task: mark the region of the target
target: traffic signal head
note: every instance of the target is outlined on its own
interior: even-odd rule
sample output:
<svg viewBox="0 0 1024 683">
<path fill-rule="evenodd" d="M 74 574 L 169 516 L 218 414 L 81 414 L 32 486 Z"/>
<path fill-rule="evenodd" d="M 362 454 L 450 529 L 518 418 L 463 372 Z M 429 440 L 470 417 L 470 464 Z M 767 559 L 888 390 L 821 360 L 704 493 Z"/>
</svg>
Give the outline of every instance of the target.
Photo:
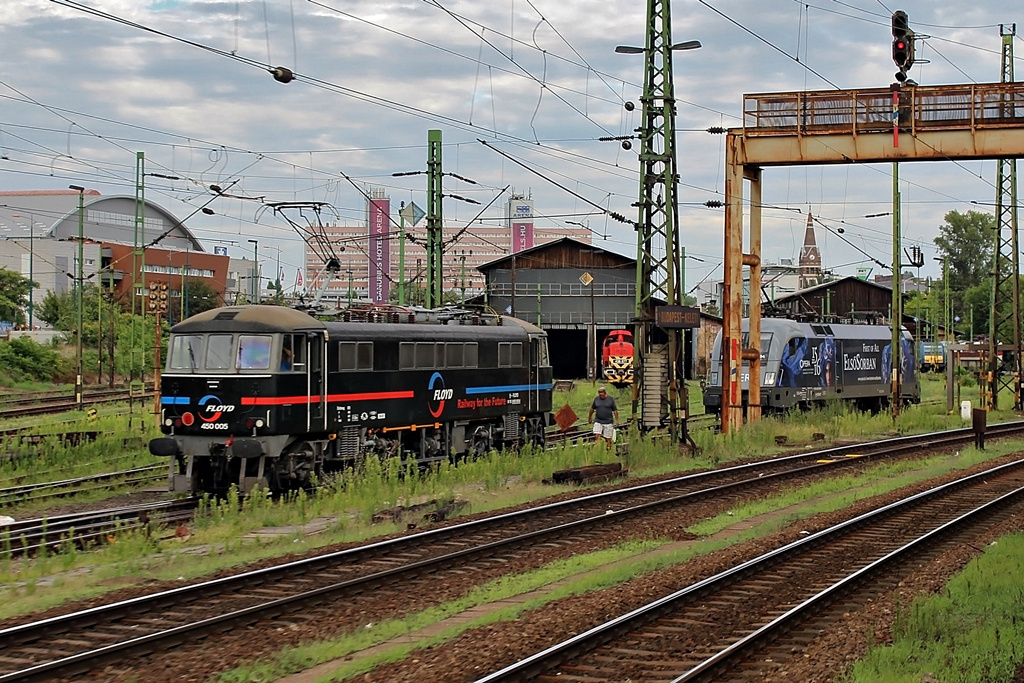
<svg viewBox="0 0 1024 683">
<path fill-rule="evenodd" d="M 899 39 L 906 38 L 910 30 L 908 16 L 904 11 L 900 10 L 893 13 L 891 22 L 892 28 L 892 34 L 895 39 Z"/>
<path fill-rule="evenodd" d="M 893 40 L 892 51 L 893 61 L 904 73 L 913 66 L 915 57 L 914 32 L 909 32 L 905 38 L 897 38 Z"/>
<path fill-rule="evenodd" d="M 893 37 L 892 48 L 892 57 L 894 62 L 903 74 L 912 67 L 914 61 L 914 32 L 909 29 L 908 16 L 904 11 L 897 11 L 892 14 L 892 33 Z"/>
</svg>

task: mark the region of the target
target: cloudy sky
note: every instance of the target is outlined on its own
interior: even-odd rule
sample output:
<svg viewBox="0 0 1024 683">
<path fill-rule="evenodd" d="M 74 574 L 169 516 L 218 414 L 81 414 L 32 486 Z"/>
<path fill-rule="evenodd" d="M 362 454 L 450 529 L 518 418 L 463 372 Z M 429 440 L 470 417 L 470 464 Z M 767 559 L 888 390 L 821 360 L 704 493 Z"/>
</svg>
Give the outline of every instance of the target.
<svg viewBox="0 0 1024 683">
<path fill-rule="evenodd" d="M 633 230 L 607 217 L 609 211 L 636 218 L 639 144 L 629 150 L 597 138 L 630 134 L 640 123 L 643 57 L 614 53 L 615 45 L 644 45 L 646 3 L 634 0 L 73 0 L 2 0 L 0 15 L 0 189 L 64 189 L 75 183 L 109 194 L 135 194 L 135 152 L 145 152 L 147 172 L 180 178 L 146 177 L 146 196 L 184 219 L 208 205 L 217 215 L 197 214 L 187 222 L 211 248 L 226 244 L 233 256 L 247 255 L 251 236 L 268 248 L 260 258 L 280 259 L 291 273 L 301 261 L 301 241 L 267 202 L 325 202 L 321 219 L 352 224 L 366 220 L 362 190 L 383 187 L 393 200 L 425 204 L 426 176 L 393 177 L 396 172 L 425 171 L 427 130 L 443 130 L 443 169 L 478 184 L 447 176 L 444 191 L 493 205 L 478 220 L 498 225 L 510 191 L 532 195 L 539 225 L 586 224 L 603 247 L 635 257 Z M 892 81 L 890 15 L 904 9 L 921 40 L 911 77 L 922 85 L 998 82 L 1000 78 L 1000 24 L 1024 26 L 1024 7 L 1019 0 L 809 0 L 676 0 L 672 5 L 672 42 L 699 39 L 703 49 L 675 53 L 681 233 L 687 252 L 687 285 L 721 279 L 723 212 L 703 205 L 723 198 L 724 136 L 706 133 L 709 126 L 738 127 L 745 93 L 887 87 Z M 817 232 L 824 266 L 844 275 L 891 259 L 891 218 L 864 216 L 891 211 L 891 164 L 768 169 L 764 180 L 764 257 L 771 261 L 799 256 L 807 210 L 833 228 L 843 227 L 850 245 L 823 228 Z M 922 274 L 937 274 L 932 241 L 946 211 L 993 210 L 996 162 L 902 164 L 899 172 L 905 246 L 920 245 L 929 261 Z M 462 226 L 476 218 L 481 207 L 447 199 L 444 208 L 447 226 Z M 296 73 L 288 85 L 275 81 L 266 69 L 281 65 Z M 211 184 L 227 188 L 233 197 L 213 197 Z M 1018 78 L 1024 47 L 1016 38 Z"/>
</svg>

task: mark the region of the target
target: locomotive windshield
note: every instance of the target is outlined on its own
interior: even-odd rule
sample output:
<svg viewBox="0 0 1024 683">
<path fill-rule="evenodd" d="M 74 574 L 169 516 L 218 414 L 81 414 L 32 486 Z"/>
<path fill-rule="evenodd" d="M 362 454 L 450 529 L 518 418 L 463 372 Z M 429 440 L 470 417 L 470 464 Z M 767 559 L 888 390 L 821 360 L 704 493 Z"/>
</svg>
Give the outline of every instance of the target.
<svg viewBox="0 0 1024 683">
<path fill-rule="evenodd" d="M 202 337 L 198 335 L 181 335 L 173 337 L 168 368 L 175 370 L 196 370 L 199 366 L 199 361 L 202 357 Z"/>
<path fill-rule="evenodd" d="M 211 334 L 208 339 L 207 349 L 205 363 L 206 369 L 225 370 L 230 369 L 232 365 L 232 357 L 233 339 L 232 335 L 226 334 Z"/>
<path fill-rule="evenodd" d="M 234 370 L 278 370 L 277 365 L 272 365 L 275 337 L 271 335 L 232 334 L 188 335 L 172 335 L 167 366 L 167 371 L 194 371 L 202 369 L 209 371 L 230 372 Z M 290 360 L 293 353 L 288 343 L 281 347 L 281 355 L 287 353 Z M 301 360 L 301 354 L 297 354 L 297 361 Z"/>
<path fill-rule="evenodd" d="M 270 364 L 272 337 L 268 335 L 239 335 L 238 350 L 238 361 L 237 368 L 242 369 L 270 369 Z"/>
</svg>

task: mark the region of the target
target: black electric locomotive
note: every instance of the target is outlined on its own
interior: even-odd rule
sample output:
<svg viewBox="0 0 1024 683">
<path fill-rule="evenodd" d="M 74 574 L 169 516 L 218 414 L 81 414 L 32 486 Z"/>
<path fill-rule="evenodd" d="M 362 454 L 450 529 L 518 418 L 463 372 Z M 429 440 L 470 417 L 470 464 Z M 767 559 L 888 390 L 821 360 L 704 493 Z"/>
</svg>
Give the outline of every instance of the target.
<svg viewBox="0 0 1024 683">
<path fill-rule="evenodd" d="M 786 319 L 764 318 L 761 322 L 760 354 L 761 366 L 761 406 L 764 411 L 783 411 L 836 399 L 850 402 L 863 410 L 880 411 L 891 399 L 892 332 L 889 326 L 877 325 L 803 323 Z M 901 401 L 919 404 L 921 392 L 912 336 L 904 327 L 901 331 Z M 713 348 L 708 380 L 704 393 L 705 412 L 719 414 L 722 406 L 722 335 L 720 331 Z M 739 369 L 742 388 L 742 406 L 748 405 L 749 364 L 744 361 Z M 742 319 L 742 347 L 748 348 L 749 319 Z"/>
<path fill-rule="evenodd" d="M 546 332 L 517 318 L 463 314 L 444 319 L 433 313 L 368 312 L 367 321 L 325 322 L 293 308 L 254 305 L 213 309 L 173 326 L 162 381 L 161 414 L 162 436 L 149 443 L 152 454 L 171 457 L 170 489 L 185 492 L 223 492 L 233 484 L 246 493 L 258 485 L 275 492 L 309 486 L 314 474 L 356 462 L 367 455 L 401 455 L 428 464 L 454 455 L 483 453 L 495 448 L 523 444 L 544 445 L 545 427 L 551 423 L 552 379 Z"/>
</svg>

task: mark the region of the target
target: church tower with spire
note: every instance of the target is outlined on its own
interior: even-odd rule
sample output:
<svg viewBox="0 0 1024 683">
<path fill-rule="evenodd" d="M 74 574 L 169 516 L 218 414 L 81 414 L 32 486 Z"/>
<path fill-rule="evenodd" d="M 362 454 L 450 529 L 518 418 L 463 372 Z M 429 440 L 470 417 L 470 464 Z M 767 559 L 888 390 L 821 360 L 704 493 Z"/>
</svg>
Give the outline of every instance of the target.
<svg viewBox="0 0 1024 683">
<path fill-rule="evenodd" d="M 823 283 L 820 253 L 816 244 L 812 215 L 808 210 L 804 241 L 800 253 L 798 265 L 799 271 L 799 289 L 804 289 Z"/>
</svg>

